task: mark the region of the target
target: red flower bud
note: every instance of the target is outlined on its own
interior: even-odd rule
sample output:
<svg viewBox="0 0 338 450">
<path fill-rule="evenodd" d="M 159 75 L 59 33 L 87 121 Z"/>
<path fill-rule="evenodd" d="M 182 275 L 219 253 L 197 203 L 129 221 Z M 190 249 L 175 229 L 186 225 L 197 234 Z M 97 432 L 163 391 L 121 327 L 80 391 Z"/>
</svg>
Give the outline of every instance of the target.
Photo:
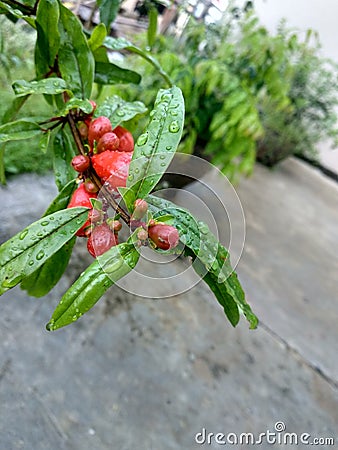
<svg viewBox="0 0 338 450">
<path fill-rule="evenodd" d="M 148 205 L 146 201 L 142 199 L 137 199 L 134 204 L 134 211 L 132 215 L 132 217 L 134 220 L 138 220 L 142 218 L 147 212 L 148 208 Z"/>
<path fill-rule="evenodd" d="M 87 245 L 88 252 L 94 257 L 100 256 L 107 251 L 112 247 L 118 244 L 118 240 L 116 235 L 112 232 L 107 224 L 103 222 L 103 224 L 96 226 L 93 230 L 88 240 Z"/>
<path fill-rule="evenodd" d="M 91 122 L 88 129 L 88 142 L 91 148 L 93 145 L 95 140 L 97 143 L 103 135 L 107 133 L 112 132 L 112 126 L 110 121 L 108 117 L 102 116 L 101 116 L 91 121 Z"/>
<path fill-rule="evenodd" d="M 88 156 L 82 155 L 77 155 L 75 156 L 74 156 L 71 162 L 72 167 L 78 172 L 84 172 L 89 168 L 90 164 L 90 159 Z"/>
<path fill-rule="evenodd" d="M 121 222 L 117 220 L 111 219 L 112 218 L 108 219 L 107 218 L 107 223 L 110 229 L 115 233 L 117 233 L 121 230 L 122 226 Z"/>
<path fill-rule="evenodd" d="M 170 225 L 162 224 L 157 224 L 152 226 L 148 230 L 149 238 L 154 242 L 157 247 L 161 249 L 166 250 L 174 248 L 178 245 L 179 241 L 179 235 L 178 230 L 174 227 Z"/>
<path fill-rule="evenodd" d="M 120 140 L 114 132 L 108 132 L 110 133 L 106 133 L 99 139 L 96 150 L 97 150 L 97 153 L 101 153 L 108 150 L 113 151 L 117 149 L 119 145 Z"/>
</svg>

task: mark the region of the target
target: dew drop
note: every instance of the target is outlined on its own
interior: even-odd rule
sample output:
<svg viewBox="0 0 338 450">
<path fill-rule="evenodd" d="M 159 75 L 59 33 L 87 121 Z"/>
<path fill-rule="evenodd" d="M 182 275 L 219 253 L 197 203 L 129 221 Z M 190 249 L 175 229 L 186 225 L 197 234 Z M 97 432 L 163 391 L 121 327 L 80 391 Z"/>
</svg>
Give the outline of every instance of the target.
<svg viewBox="0 0 338 450">
<path fill-rule="evenodd" d="M 160 155 L 160 159 L 163 160 L 167 157 L 164 155 Z"/>
<path fill-rule="evenodd" d="M 142 146 L 146 144 L 148 140 L 148 134 L 147 132 L 142 134 L 141 134 L 138 139 L 137 141 L 137 145 Z"/>
<path fill-rule="evenodd" d="M 49 223 L 49 221 L 47 220 L 42 222 L 41 221 L 41 226 L 47 226 Z"/>
<path fill-rule="evenodd" d="M 166 166 L 166 162 L 165 164 L 164 162 L 160 164 L 161 167 L 165 167 Z"/>
<path fill-rule="evenodd" d="M 36 256 L 37 261 L 38 260 L 40 260 L 45 256 L 45 252 L 42 250 L 40 250 Z"/>
<path fill-rule="evenodd" d="M 170 101 L 172 97 L 172 95 L 167 93 L 165 95 L 164 93 L 161 97 L 161 101 L 166 102 Z"/>
<path fill-rule="evenodd" d="M 73 315 L 72 320 L 75 321 L 77 320 L 77 315 Z"/>
<path fill-rule="evenodd" d="M 166 146 L 166 150 L 168 150 L 168 151 L 172 149 L 172 146 Z"/>
<path fill-rule="evenodd" d="M 35 263 L 33 262 L 35 261 L 31 260 L 28 262 L 29 266 L 31 266 Z"/>
<path fill-rule="evenodd" d="M 180 128 L 178 123 L 177 121 L 173 121 L 169 126 L 169 131 L 173 133 L 177 133 L 178 132 Z"/>
<path fill-rule="evenodd" d="M 28 230 L 24 230 L 24 232 L 23 230 L 19 236 L 19 239 L 22 240 L 27 236 L 28 232 Z"/>
<path fill-rule="evenodd" d="M 129 176 L 128 174 L 128 179 L 129 181 L 133 181 L 134 177 L 133 173 L 132 175 L 131 173 Z"/>
<path fill-rule="evenodd" d="M 172 111 L 170 112 L 171 116 L 178 116 L 178 112 L 176 111 Z"/>
<path fill-rule="evenodd" d="M 125 112 L 121 110 L 118 110 L 116 113 L 117 116 L 120 117 L 124 117 L 125 116 Z"/>
<path fill-rule="evenodd" d="M 136 167 L 134 171 L 137 175 L 139 173 L 139 169 L 137 168 Z"/>
</svg>

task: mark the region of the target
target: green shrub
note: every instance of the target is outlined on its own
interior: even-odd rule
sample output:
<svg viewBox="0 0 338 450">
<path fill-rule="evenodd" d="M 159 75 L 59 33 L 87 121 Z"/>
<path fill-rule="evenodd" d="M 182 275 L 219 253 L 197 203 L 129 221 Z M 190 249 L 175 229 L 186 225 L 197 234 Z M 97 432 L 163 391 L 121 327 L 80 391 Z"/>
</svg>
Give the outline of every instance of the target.
<svg viewBox="0 0 338 450">
<path fill-rule="evenodd" d="M 208 26 L 191 21 L 179 40 L 169 36 L 159 36 L 153 49 L 161 64 L 174 81 L 183 91 L 186 104 L 185 130 L 180 150 L 187 153 L 195 153 L 218 165 L 226 175 L 233 179 L 240 174 L 251 174 L 258 153 L 259 160 L 271 165 L 293 153 L 315 153 L 315 145 L 321 139 L 330 137 L 337 141 L 336 117 L 334 109 L 337 104 L 337 70 L 333 63 L 320 57 L 318 40 L 310 30 L 303 42 L 296 32 L 282 24 L 276 35 L 272 35 L 259 21 L 253 12 L 240 15 L 229 10 L 225 13 L 222 23 Z M 129 100 L 139 98 L 146 104 L 151 104 L 161 81 L 150 65 L 140 66 L 137 61 L 137 70 L 143 70 L 145 82 L 141 86 L 128 88 Z M 141 42 L 145 43 L 145 36 L 140 36 Z"/>
</svg>

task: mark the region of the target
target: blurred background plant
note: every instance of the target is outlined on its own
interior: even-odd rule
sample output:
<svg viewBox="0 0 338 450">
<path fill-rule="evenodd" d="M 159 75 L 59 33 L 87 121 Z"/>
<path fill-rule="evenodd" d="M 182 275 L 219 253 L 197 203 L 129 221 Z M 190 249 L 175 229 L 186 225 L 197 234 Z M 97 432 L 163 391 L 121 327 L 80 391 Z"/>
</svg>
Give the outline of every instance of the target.
<svg viewBox="0 0 338 450">
<path fill-rule="evenodd" d="M 15 97 L 11 85 L 14 80 L 25 78 L 35 78 L 34 63 L 31 55 L 34 54 L 35 33 L 23 22 L 14 23 L 3 15 L 0 15 L 0 47 L 1 51 L 0 56 L 0 93 L 1 97 L 0 110 L 0 117 L 2 123 L 9 106 Z M 51 158 L 41 158 L 41 150 L 38 149 L 38 141 L 32 138 L 29 142 L 29 147 L 21 142 L 10 142 L 0 147 L 0 157 L 4 158 L 7 175 L 29 172 L 44 173 L 52 168 L 52 163 Z M 30 96 L 20 111 L 17 118 L 24 117 L 38 117 L 50 115 L 50 106 L 39 96 Z M 2 183 L 6 180 L 3 172 L 0 176 Z"/>
<path fill-rule="evenodd" d="M 225 174 L 234 180 L 242 174 L 247 175 L 252 172 L 256 159 L 270 166 L 293 154 L 303 154 L 314 159 L 317 155 L 316 146 L 323 139 L 331 139 L 333 146 L 338 145 L 338 134 L 336 108 L 338 104 L 337 65 L 321 56 L 318 35 L 309 29 L 304 39 L 298 31 L 289 29 L 285 22 L 281 23 L 278 32 L 273 36 L 260 22 L 253 10 L 245 11 L 235 8 L 228 8 L 223 15 L 222 21 L 208 25 L 202 22 L 198 23 L 192 18 L 180 37 L 159 35 L 152 47 L 152 51 L 170 77 L 183 91 L 186 103 L 186 116 L 185 129 L 180 151 L 204 157 L 220 167 Z M 125 94 L 129 100 L 141 100 L 147 105 L 151 104 L 162 81 L 149 64 L 138 61 L 134 68 L 144 75 L 141 86 L 128 86 Z M 139 36 L 139 45 L 145 47 L 149 44 L 145 33 Z"/>
<path fill-rule="evenodd" d="M 149 56 L 154 55 L 171 78 L 183 91 L 186 103 L 186 115 L 184 135 L 179 151 L 200 156 L 219 166 L 228 177 L 235 181 L 242 175 L 248 175 L 252 172 L 256 159 L 271 167 L 293 153 L 315 160 L 317 156 L 317 146 L 320 141 L 331 140 L 332 146 L 338 146 L 337 110 L 338 100 L 338 72 L 336 63 L 321 57 L 319 39 L 315 32 L 308 30 L 306 34 L 291 29 L 282 21 L 277 33 L 272 34 L 260 22 L 250 1 L 244 8 L 235 7 L 232 2 L 218 22 L 207 24 L 205 20 L 196 20 L 189 12 L 187 25 L 179 27 L 166 27 L 167 34 L 156 34 L 158 5 L 170 11 L 171 6 L 164 2 L 148 0 L 137 2 L 137 17 L 145 20 L 144 14 L 148 15 L 148 30 L 131 39 L 141 47 L 149 51 Z M 0 106 L 1 117 L 14 96 L 10 87 L 13 80 L 23 78 L 29 72 L 34 79 L 33 64 L 29 57 L 34 41 L 34 34 L 28 30 L 24 22 L 14 26 L 7 18 L 1 17 L 0 25 L 1 67 L 0 87 L 3 101 Z M 110 53 L 110 59 L 118 58 L 118 64 L 135 70 L 144 76 L 140 85 L 117 85 L 96 90 L 100 100 L 107 96 L 115 94 L 121 95 L 127 100 L 140 100 L 150 107 L 154 102 L 157 90 L 163 86 L 163 79 L 153 67 L 141 58 L 129 58 L 124 51 Z M 7 173 L 18 173 L 26 171 L 43 172 L 51 167 L 50 158 L 39 158 L 33 142 L 28 152 L 24 146 L 11 143 L 5 153 Z M 31 96 L 20 114 L 35 116 L 50 115 L 49 106 L 37 96 Z M 127 124 L 136 136 L 143 129 L 142 116 Z M 178 9 L 186 8 L 182 4 Z"/>
</svg>

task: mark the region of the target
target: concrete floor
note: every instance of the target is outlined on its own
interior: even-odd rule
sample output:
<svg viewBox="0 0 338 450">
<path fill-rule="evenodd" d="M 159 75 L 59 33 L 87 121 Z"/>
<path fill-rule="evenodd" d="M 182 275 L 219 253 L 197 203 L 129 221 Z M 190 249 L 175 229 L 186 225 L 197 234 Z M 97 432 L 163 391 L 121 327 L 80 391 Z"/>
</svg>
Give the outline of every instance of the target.
<svg viewBox="0 0 338 450">
<path fill-rule="evenodd" d="M 283 422 L 288 433 L 310 434 L 309 442 L 316 438 L 338 438 L 338 386 L 337 337 L 338 309 L 336 287 L 338 268 L 337 244 L 338 240 L 338 186 L 315 170 L 296 160 L 289 159 L 272 172 L 258 165 L 252 177 L 242 181 L 237 190 L 244 209 L 247 234 L 243 253 L 237 269 L 249 301 L 262 322 L 257 330 L 250 331 L 244 318 L 235 330 L 227 323 L 220 308 L 206 287 L 200 283 L 186 293 L 167 299 L 141 298 L 114 286 L 87 315 L 73 325 L 53 333 L 46 332 L 44 326 L 64 290 L 91 259 L 79 244 L 66 275 L 47 297 L 42 299 L 29 298 L 17 287 L 0 298 L 0 338 L 2 343 L 0 355 L 0 450 L 53 450 L 191 450 L 200 448 L 223 449 L 213 435 L 209 443 L 196 443 L 197 433 L 222 433 L 234 441 L 234 434 L 274 432 L 276 422 Z M 36 178 L 26 175 L 11 180 L 7 188 L 1 188 L 1 199 L 6 218 L 0 225 L 1 242 L 39 216 L 55 193 L 50 177 Z M 222 223 L 217 202 L 197 184 L 189 188 L 207 203 L 218 224 Z M 222 185 L 217 177 L 206 175 L 205 180 L 222 198 Z M 277 448 L 291 448 L 283 444 L 283 433 L 277 433 Z M 232 219 L 232 228 L 240 227 L 240 215 Z M 154 296 L 164 287 L 159 283 L 153 283 Z M 179 260 L 172 263 L 177 271 L 182 271 L 183 263 Z M 144 270 L 156 270 L 151 262 L 144 261 Z M 27 192 L 31 191 L 34 182 L 34 198 L 27 203 Z M 270 443 L 263 438 L 262 449 L 272 448 Z M 154 277 L 166 268 L 158 264 Z M 249 447 L 246 443 L 231 446 L 240 449 Z M 292 448 L 309 448 L 300 443 Z M 335 448 L 327 443 L 320 448 Z M 198 435 L 197 440 L 203 441 L 203 435 Z"/>
</svg>

